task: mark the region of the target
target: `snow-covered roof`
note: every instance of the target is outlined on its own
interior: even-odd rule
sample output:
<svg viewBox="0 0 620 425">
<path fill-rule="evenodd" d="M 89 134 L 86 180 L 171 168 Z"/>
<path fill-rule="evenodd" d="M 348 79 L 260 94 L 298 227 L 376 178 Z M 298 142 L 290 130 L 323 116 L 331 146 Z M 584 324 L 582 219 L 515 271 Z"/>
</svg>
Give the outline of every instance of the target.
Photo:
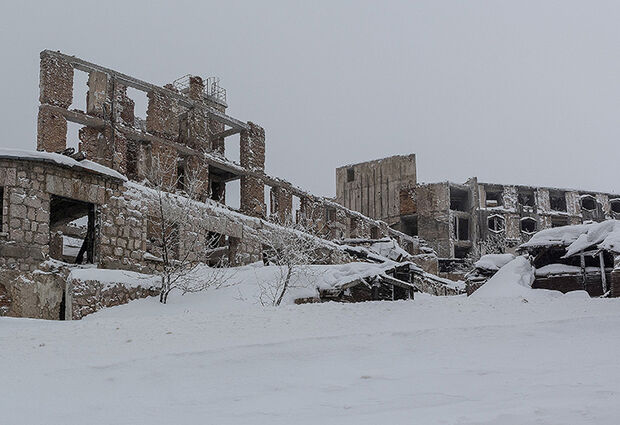
<svg viewBox="0 0 620 425">
<path fill-rule="evenodd" d="M 74 168 L 80 168 L 103 175 L 122 180 L 127 181 L 126 177 L 116 171 L 102 165 L 89 160 L 78 161 L 68 156 L 56 153 L 14 149 L 10 149 L 0 148 L 0 159 L 11 159 L 37 161 L 52 163 L 63 166 Z"/>
<path fill-rule="evenodd" d="M 595 248 L 620 253 L 620 220 L 607 220 L 600 223 L 593 223 L 565 226 L 543 230 L 537 233 L 527 242 L 521 245 L 520 248 L 552 247 L 553 246 L 566 247 L 566 253 L 565 257 L 569 257 L 590 248 Z"/>
</svg>

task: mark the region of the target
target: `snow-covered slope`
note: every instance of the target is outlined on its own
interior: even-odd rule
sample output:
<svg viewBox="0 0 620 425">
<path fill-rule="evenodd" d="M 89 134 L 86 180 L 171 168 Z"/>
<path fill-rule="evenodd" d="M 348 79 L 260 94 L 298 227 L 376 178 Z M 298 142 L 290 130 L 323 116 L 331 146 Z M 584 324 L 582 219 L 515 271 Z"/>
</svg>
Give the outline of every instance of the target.
<svg viewBox="0 0 620 425">
<path fill-rule="evenodd" d="M 0 375 L 2 379 L 0 423 L 37 425 L 76 424 L 343 424 L 617 424 L 620 413 L 620 369 L 617 365 L 617 352 L 620 348 L 620 300 L 582 297 L 575 295 L 544 297 L 513 296 L 482 298 L 417 296 L 413 301 L 348 304 L 326 303 L 263 308 L 255 302 L 255 283 L 246 276 L 241 284 L 186 296 L 173 295 L 165 306 L 150 298 L 98 312 L 80 321 L 64 322 L 0 318 Z"/>
</svg>

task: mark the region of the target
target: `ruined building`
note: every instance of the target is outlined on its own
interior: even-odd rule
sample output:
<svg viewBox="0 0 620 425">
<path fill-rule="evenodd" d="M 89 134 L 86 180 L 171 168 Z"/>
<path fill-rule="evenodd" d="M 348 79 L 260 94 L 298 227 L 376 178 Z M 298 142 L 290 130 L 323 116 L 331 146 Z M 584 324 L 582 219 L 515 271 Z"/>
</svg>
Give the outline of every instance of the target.
<svg viewBox="0 0 620 425">
<path fill-rule="evenodd" d="M 391 227 L 412 236 L 417 236 L 426 241 L 438 253 L 440 270 L 447 274 L 455 270 L 467 259 L 476 259 L 482 254 L 512 252 L 539 230 L 587 221 L 600 221 L 620 218 L 620 195 L 596 192 L 487 183 L 478 182 L 477 178 L 472 178 L 463 184 L 447 182 L 420 184 L 416 183 L 416 168 L 415 155 L 407 155 L 340 167 L 336 171 L 337 202 L 346 207 L 363 213 L 375 219 L 386 221 Z"/>
<path fill-rule="evenodd" d="M 397 272 L 445 289 L 443 278 L 459 278 L 454 266 L 482 253 L 510 251 L 542 228 L 620 216 L 620 197 L 609 194 L 477 183 L 476 178 L 464 183 L 417 184 L 415 154 L 338 168 L 336 200 L 315 196 L 265 172 L 266 138 L 262 126 L 237 119 L 227 114 L 226 92 L 215 79 L 187 76 L 161 87 L 60 52 L 41 52 L 36 151 L 0 149 L 0 315 L 61 319 L 78 318 L 102 308 L 154 293 L 154 287 L 97 281 L 90 273 L 76 274 L 74 270 L 104 269 L 151 275 L 161 269 L 161 243 L 155 211 L 156 199 L 149 181 L 158 166 L 168 170 L 163 176 L 169 192 L 187 200 L 189 176 L 199 173 L 199 188 L 191 200 L 199 212 L 177 225 L 170 255 L 179 259 L 191 253 L 190 238 L 206 245 L 211 236 L 218 235 L 217 253 L 231 266 L 262 260 L 265 250 L 256 234 L 290 223 L 312 224 L 334 263 L 367 256 L 366 246 L 395 240 L 417 265 Z M 78 72 L 88 77 L 84 111 L 73 107 Z M 236 210 L 226 205 L 227 183 L 239 180 L 241 206 Z M 145 117 L 136 114 L 135 92 L 147 97 Z M 68 147 L 70 124 L 79 126 L 77 147 Z M 226 157 L 230 143 L 239 143 L 239 164 Z M 205 234 L 196 234 L 191 224 L 204 221 Z"/>
<path fill-rule="evenodd" d="M 312 223 L 323 238 L 375 238 L 391 236 L 411 253 L 419 253 L 421 241 L 389 227 L 385 222 L 364 216 L 331 200 L 311 195 L 285 181 L 265 173 L 265 130 L 254 123 L 241 121 L 227 114 L 226 93 L 215 80 L 204 80 L 197 76 L 187 76 L 161 87 L 72 56 L 46 50 L 41 53 L 37 151 L 0 150 L 0 314 L 47 318 L 78 318 L 102 306 L 123 302 L 146 294 L 148 290 L 127 290 L 118 285 L 118 292 L 110 293 L 110 285 L 79 282 L 69 278 L 65 264 L 89 264 L 98 268 L 153 273 L 159 266 L 157 233 L 150 219 L 153 207 L 152 195 L 143 183 L 148 178 L 156 159 L 170 171 L 166 178 L 178 186 L 174 189 L 183 197 L 185 177 L 193 170 L 201 169 L 200 207 L 206 212 L 208 233 L 222 235 L 220 250 L 233 266 L 262 259 L 262 246 L 253 236 L 257 229 L 276 224 L 304 220 Z M 86 110 L 72 109 L 75 75 L 78 71 L 87 74 Z M 236 211 L 225 206 L 226 182 L 240 179 L 240 209 Z M 145 119 L 138 118 L 129 88 L 147 95 L 148 103 Z M 80 125 L 78 150 L 67 148 L 68 122 Z M 173 255 L 184 256 L 186 231 L 181 222 Z M 239 143 L 240 164 L 225 158 L 228 143 Z M 197 164 L 206 161 L 207 165 L 198 169 Z"/>
</svg>

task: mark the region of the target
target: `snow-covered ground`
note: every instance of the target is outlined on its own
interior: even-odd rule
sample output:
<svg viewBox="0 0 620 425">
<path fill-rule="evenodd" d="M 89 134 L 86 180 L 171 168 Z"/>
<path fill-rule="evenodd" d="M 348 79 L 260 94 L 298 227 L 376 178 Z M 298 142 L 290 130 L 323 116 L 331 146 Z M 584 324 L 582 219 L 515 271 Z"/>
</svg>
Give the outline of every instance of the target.
<svg viewBox="0 0 620 425">
<path fill-rule="evenodd" d="M 495 297 L 435 297 L 419 294 L 414 301 L 292 305 L 263 308 L 256 301 L 255 284 L 247 273 L 242 284 L 185 296 L 173 294 L 165 307 L 152 298 L 101 311 L 80 321 L 58 322 L 0 317 L 0 423 L 15 424 L 288 424 L 617 424 L 620 413 L 620 310 L 620 299 L 590 299 L 582 291 L 565 295 L 548 291 L 501 291 L 506 282 L 499 282 Z M 503 274 L 507 278 L 526 265 L 515 262 Z"/>
</svg>

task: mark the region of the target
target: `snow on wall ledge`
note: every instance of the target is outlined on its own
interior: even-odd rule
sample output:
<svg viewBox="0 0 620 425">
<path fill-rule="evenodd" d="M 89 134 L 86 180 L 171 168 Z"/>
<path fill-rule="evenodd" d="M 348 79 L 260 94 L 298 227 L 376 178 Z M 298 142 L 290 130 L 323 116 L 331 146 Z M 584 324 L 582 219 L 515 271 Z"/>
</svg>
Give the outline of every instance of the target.
<svg viewBox="0 0 620 425">
<path fill-rule="evenodd" d="M 71 318 L 76 320 L 102 309 L 127 303 L 133 300 L 159 294 L 160 277 L 122 270 L 110 270 L 90 268 L 87 269 L 73 269 L 70 273 L 67 280 L 67 289 L 68 295 L 66 299 L 69 304 L 68 308 L 72 311 Z"/>
<path fill-rule="evenodd" d="M 61 154 L 46 152 L 12 149 L 0 148 L 0 159 L 11 159 L 50 162 L 59 165 L 72 168 L 79 168 L 117 179 L 127 181 L 125 176 L 114 170 L 89 160 L 78 161 L 70 157 Z"/>
</svg>

